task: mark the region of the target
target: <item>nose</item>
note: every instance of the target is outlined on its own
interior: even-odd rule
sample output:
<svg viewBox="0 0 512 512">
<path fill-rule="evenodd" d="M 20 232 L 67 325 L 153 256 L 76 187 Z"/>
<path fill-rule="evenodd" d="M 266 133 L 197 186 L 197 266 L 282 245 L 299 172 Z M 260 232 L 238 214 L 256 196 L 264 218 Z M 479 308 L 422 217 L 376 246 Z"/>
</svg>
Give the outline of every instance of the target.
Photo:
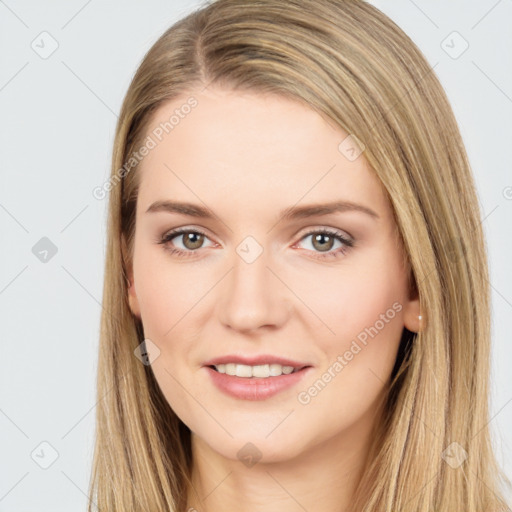
<svg viewBox="0 0 512 512">
<path fill-rule="evenodd" d="M 273 269 L 266 252 L 264 251 L 255 261 L 249 262 L 235 253 L 232 260 L 233 264 L 231 271 L 225 277 L 218 291 L 217 315 L 223 325 L 234 330 L 244 332 L 250 332 L 263 328 L 278 328 L 285 324 L 288 319 L 292 309 L 292 294 L 278 276 L 279 272 Z"/>
</svg>

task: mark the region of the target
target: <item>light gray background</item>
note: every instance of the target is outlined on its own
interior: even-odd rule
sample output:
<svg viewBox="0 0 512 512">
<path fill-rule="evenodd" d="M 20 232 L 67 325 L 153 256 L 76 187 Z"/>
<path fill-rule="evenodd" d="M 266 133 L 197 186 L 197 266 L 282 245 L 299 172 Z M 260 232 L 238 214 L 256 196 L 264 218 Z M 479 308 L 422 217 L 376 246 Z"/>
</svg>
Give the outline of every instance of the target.
<svg viewBox="0 0 512 512">
<path fill-rule="evenodd" d="M 143 55 L 167 27 L 202 3 L 195 1 L 90 1 L 0 1 L 0 104 L 1 108 L 0 145 L 0 257 L 1 364 L 0 381 L 0 511 L 70 512 L 86 509 L 95 415 L 95 377 L 103 276 L 106 200 L 95 200 L 91 191 L 108 179 L 115 122 L 129 81 Z M 477 182 L 490 255 L 493 314 L 492 428 L 500 461 L 512 479 L 512 349 L 510 329 L 512 314 L 511 232 L 512 206 L 511 142 L 512 138 L 512 0 L 451 1 L 377 0 L 373 2 L 401 26 L 421 48 L 445 87 L 460 125 Z M 48 253 L 46 262 L 39 261 L 32 249 L 45 236 L 57 248 L 57 254 Z M 51 50 L 55 40 L 59 46 L 49 57 L 43 54 Z M 39 466 L 52 463 L 54 449 L 59 455 L 46 470 Z"/>
</svg>

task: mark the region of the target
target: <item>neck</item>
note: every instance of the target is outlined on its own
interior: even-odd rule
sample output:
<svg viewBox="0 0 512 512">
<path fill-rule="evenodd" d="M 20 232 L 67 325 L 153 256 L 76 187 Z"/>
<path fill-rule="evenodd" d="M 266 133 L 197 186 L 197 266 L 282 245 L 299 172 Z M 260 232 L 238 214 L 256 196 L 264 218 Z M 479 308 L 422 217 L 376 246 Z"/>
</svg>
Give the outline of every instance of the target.
<svg viewBox="0 0 512 512">
<path fill-rule="evenodd" d="M 188 489 L 187 512 L 213 512 L 242 509 L 246 512 L 261 511 L 263 506 L 266 512 L 295 512 L 299 510 L 322 510 L 322 512 L 349 512 L 355 491 L 363 475 L 364 465 L 368 456 L 372 431 L 371 426 L 362 429 L 359 423 L 335 436 L 303 449 L 299 454 L 276 462 L 264 462 L 264 458 L 249 468 L 240 461 L 226 458 L 214 450 L 200 438 L 193 433 L 191 438 L 193 459 L 192 480 L 193 487 Z"/>
</svg>

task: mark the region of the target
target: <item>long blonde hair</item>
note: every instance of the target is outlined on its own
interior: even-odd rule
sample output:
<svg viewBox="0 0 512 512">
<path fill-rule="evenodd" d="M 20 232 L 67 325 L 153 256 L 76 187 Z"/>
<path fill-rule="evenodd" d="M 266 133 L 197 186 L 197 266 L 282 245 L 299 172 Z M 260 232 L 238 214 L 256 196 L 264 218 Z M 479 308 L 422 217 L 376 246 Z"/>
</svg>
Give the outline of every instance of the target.
<svg viewBox="0 0 512 512">
<path fill-rule="evenodd" d="M 487 263 L 478 203 L 470 166 L 454 115 L 436 75 L 412 40 L 387 16 L 363 0 L 218 0 L 201 7 L 169 28 L 148 51 L 129 86 L 116 128 L 110 181 L 102 188 L 109 191 L 108 224 L 98 371 L 96 439 L 90 489 L 90 512 L 96 506 L 107 512 L 164 511 L 183 512 L 187 503 L 186 488 L 190 480 L 191 462 L 190 431 L 173 412 L 160 390 L 149 365 L 142 365 L 133 352 L 144 338 L 142 323 L 130 311 L 127 298 L 127 270 L 131 264 L 139 172 L 132 158 L 147 136 L 150 117 L 160 105 L 188 91 L 214 83 L 236 90 L 270 92 L 302 102 L 365 145 L 364 155 L 388 193 L 408 260 L 411 281 L 418 294 L 427 325 L 424 331 L 404 337 L 389 387 L 384 416 L 354 502 L 354 509 L 369 512 L 492 512 L 508 510 L 499 486 L 508 481 L 494 458 L 489 428 L 490 304 Z"/>
</svg>

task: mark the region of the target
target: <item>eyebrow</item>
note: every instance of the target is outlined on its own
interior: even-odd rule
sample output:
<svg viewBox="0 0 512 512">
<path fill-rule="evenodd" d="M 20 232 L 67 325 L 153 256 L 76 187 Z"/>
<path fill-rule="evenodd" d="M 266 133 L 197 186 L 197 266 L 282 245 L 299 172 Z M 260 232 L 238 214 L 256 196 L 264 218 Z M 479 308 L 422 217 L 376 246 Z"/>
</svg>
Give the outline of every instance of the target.
<svg viewBox="0 0 512 512">
<path fill-rule="evenodd" d="M 363 205 L 349 201 L 342 200 L 333 202 L 312 204 L 303 206 L 294 206 L 286 208 L 280 212 L 279 217 L 284 220 L 291 220 L 326 215 L 338 212 L 342 212 L 355 211 L 364 213 L 375 219 L 381 218 L 375 211 Z M 145 213 L 163 212 L 180 214 L 194 217 L 211 219 L 215 217 L 209 209 L 192 203 L 167 200 L 160 200 L 151 204 Z"/>
</svg>

